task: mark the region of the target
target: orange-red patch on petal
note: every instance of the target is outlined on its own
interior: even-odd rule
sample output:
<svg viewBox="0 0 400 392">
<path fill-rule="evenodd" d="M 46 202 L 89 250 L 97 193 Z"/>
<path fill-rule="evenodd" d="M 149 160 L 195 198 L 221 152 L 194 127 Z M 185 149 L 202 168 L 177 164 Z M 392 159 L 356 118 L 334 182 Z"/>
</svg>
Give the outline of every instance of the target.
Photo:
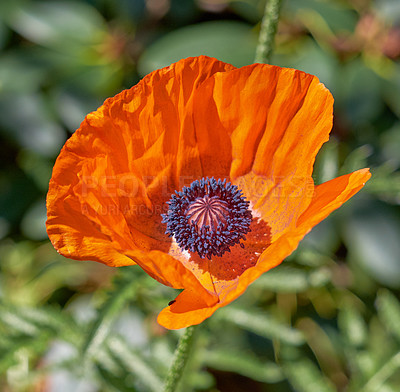
<svg viewBox="0 0 400 392">
<path fill-rule="evenodd" d="M 172 243 L 169 253 L 174 257 L 181 261 L 185 268 L 193 273 L 210 294 L 217 296 L 219 302 L 223 302 L 228 292 L 235 289 L 240 275 L 247 269 L 255 266 L 259 257 L 262 253 L 271 243 L 270 230 L 268 226 L 264 221 L 254 218 L 250 226 L 251 230 L 246 236 L 246 241 L 243 242 L 244 246 L 236 245 L 230 248 L 230 251 L 225 253 L 221 256 L 212 256 L 211 259 L 205 258 L 201 258 L 195 253 L 186 252 L 181 250 L 175 242 Z"/>
<path fill-rule="evenodd" d="M 260 256 L 256 265 L 249 268 L 240 275 L 235 283 L 235 288 L 228 290 L 223 300 L 210 307 L 202 306 L 201 301 L 193 298 L 194 294 L 187 295 L 182 293 L 176 298 L 176 302 L 162 311 L 158 318 L 158 322 L 165 327 L 171 329 L 177 329 L 200 323 L 207 318 L 219 308 L 228 304 L 241 295 L 254 280 L 270 269 L 278 265 L 295 250 L 302 239 L 312 228 L 329 215 L 333 211 L 338 208 L 364 186 L 365 182 L 371 177 L 368 169 L 363 169 L 317 186 L 312 202 L 302 216 L 295 228 L 286 232 L 280 237 L 269 245 Z M 181 307 L 180 300 L 181 295 L 184 301 Z"/>
</svg>

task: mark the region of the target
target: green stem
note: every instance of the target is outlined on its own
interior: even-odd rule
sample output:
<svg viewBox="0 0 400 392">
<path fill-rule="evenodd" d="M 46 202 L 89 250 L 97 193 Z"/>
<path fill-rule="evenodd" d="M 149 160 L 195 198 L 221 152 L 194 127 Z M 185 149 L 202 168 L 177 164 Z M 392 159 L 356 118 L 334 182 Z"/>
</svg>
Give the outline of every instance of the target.
<svg viewBox="0 0 400 392">
<path fill-rule="evenodd" d="M 362 390 L 370 392 L 376 392 L 381 390 L 386 380 L 390 377 L 397 372 L 400 367 L 400 352 L 396 354 L 379 369 L 370 379 L 365 385 Z"/>
<path fill-rule="evenodd" d="M 169 370 L 166 380 L 164 388 L 164 392 L 175 392 L 184 370 L 186 364 L 189 357 L 191 347 L 193 346 L 195 326 L 190 326 L 192 327 L 187 327 L 185 333 L 181 337 L 175 352 L 173 362 Z"/>
<path fill-rule="evenodd" d="M 263 17 L 260 30 L 258 44 L 256 49 L 256 53 L 254 63 L 266 63 L 270 62 L 270 58 L 273 50 L 273 45 L 279 19 L 279 16 L 282 0 L 267 0 Z"/>
</svg>

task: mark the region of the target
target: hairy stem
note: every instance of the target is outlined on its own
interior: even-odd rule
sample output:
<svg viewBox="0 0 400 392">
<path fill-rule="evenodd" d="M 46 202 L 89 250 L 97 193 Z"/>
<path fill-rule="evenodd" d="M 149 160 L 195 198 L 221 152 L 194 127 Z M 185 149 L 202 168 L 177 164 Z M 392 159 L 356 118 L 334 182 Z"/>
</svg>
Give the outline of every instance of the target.
<svg viewBox="0 0 400 392">
<path fill-rule="evenodd" d="M 174 357 L 173 362 L 169 370 L 166 380 L 164 388 L 164 392 L 174 392 L 177 390 L 177 386 L 181 378 L 186 364 L 190 354 L 190 350 L 193 344 L 194 338 L 194 332 L 196 328 L 195 326 L 187 327 L 185 332 L 180 339 L 177 347 L 175 353 Z"/>
<path fill-rule="evenodd" d="M 256 53 L 254 63 L 266 63 L 270 62 L 270 58 L 273 50 L 274 38 L 276 34 L 282 0 L 267 0 L 263 17 L 260 30 L 258 44 L 256 49 Z"/>
</svg>

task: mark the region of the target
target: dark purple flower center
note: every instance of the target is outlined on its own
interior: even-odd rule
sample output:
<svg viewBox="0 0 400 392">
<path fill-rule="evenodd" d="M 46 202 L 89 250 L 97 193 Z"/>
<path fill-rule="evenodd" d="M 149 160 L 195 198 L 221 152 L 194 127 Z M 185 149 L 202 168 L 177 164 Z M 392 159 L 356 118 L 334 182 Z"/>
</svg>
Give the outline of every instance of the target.
<svg viewBox="0 0 400 392">
<path fill-rule="evenodd" d="M 230 247 L 237 244 L 244 246 L 240 241 L 246 239 L 245 234 L 249 233 L 252 215 L 249 209 L 249 203 L 242 194 L 242 192 L 237 186 L 223 180 L 206 177 L 195 181 L 188 187 L 183 187 L 182 191 L 176 191 L 168 202 L 169 208 L 167 213 L 162 215 L 163 223 L 167 223 L 166 234 L 174 237 L 177 243 L 182 249 L 192 252 L 197 252 L 201 258 L 216 256 L 222 256 L 226 251 L 230 251 Z"/>
</svg>

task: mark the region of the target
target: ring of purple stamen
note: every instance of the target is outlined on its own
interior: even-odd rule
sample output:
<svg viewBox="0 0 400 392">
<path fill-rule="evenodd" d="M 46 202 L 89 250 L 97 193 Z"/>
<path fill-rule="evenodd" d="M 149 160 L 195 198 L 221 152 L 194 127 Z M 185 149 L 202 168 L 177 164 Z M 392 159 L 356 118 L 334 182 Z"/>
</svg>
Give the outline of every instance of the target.
<svg viewBox="0 0 400 392">
<path fill-rule="evenodd" d="M 245 236 L 250 230 L 252 215 L 249 209 L 249 204 L 238 187 L 224 180 L 205 177 L 195 181 L 188 187 L 183 187 L 182 191 L 176 191 L 167 203 L 169 207 L 167 214 L 162 214 L 163 222 L 167 224 L 166 233 L 171 237 L 173 236 L 181 249 L 198 254 L 202 258 L 216 256 L 221 256 L 233 246 L 239 244 L 243 247 L 241 240 L 246 240 Z"/>
</svg>

